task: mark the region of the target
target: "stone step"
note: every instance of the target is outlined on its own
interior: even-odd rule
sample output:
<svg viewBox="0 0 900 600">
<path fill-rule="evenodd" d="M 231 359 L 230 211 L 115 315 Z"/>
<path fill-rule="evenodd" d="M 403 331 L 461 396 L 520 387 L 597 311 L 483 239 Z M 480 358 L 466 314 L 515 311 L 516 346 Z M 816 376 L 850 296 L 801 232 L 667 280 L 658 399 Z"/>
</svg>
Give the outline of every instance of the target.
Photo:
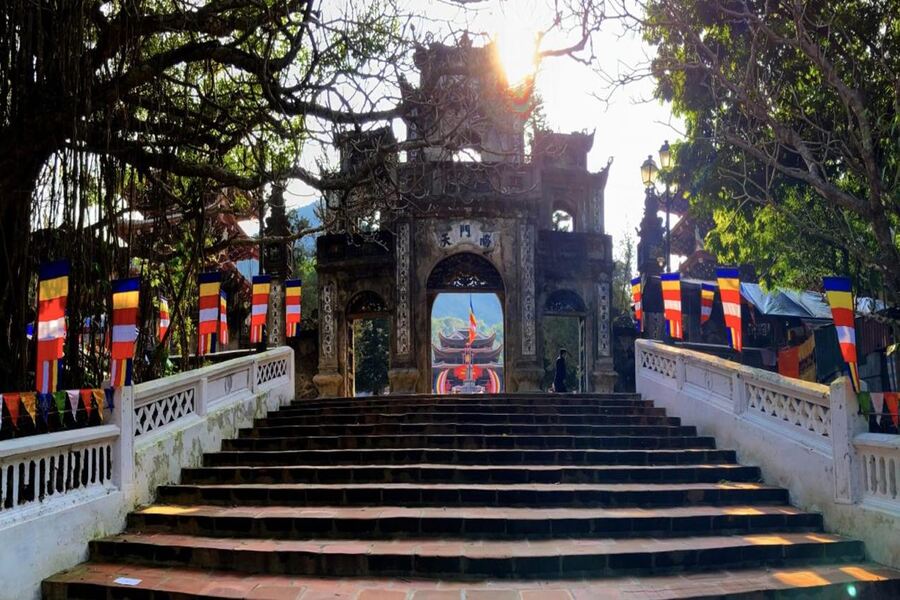
<svg viewBox="0 0 900 600">
<path fill-rule="evenodd" d="M 347 406 L 308 408 L 291 405 L 270 413 L 270 417 L 291 416 L 340 415 L 356 415 L 383 412 L 412 412 L 432 414 L 455 413 L 496 413 L 517 414 L 538 412 L 552 414 L 650 414 L 665 415 L 665 409 L 656 407 L 649 401 L 630 401 L 613 404 L 593 405 L 562 405 L 510 404 L 494 404 L 472 403 L 446 404 L 393 402 L 363 407 Z"/>
<path fill-rule="evenodd" d="M 127 598 L 146 600 L 192 600 L 220 598 L 242 598 L 248 600 L 441 600 L 600 600 L 618 598 L 641 600 L 676 600 L 714 597 L 732 600 L 756 598 L 814 598 L 818 600 L 846 600 L 850 598 L 886 599 L 900 598 L 900 572 L 873 563 L 857 562 L 839 562 L 835 564 L 706 571 L 665 576 L 509 581 L 484 580 L 453 583 L 448 581 L 359 578 L 339 580 L 291 575 L 255 575 L 235 572 L 112 563 L 86 563 L 55 575 L 43 583 L 45 600 L 108 600 Z M 120 577 L 139 580 L 135 586 L 114 582 Z"/>
<path fill-rule="evenodd" d="M 542 466 L 444 465 L 438 464 L 376 465 L 359 466 L 354 465 L 240 466 L 231 466 L 186 468 L 182 470 L 181 482 L 187 484 L 263 483 L 282 484 L 296 483 L 323 484 L 350 483 L 440 483 L 482 484 L 621 483 L 711 483 L 720 481 L 751 482 L 760 480 L 760 468 L 733 464 L 716 464 L 661 466 L 562 466 L 558 465 Z"/>
<path fill-rule="evenodd" d="M 504 425 L 656 425 L 679 426 L 681 422 L 680 418 L 649 414 L 624 414 L 606 415 L 584 414 L 562 415 L 539 412 L 528 414 L 478 413 L 417 413 L 374 413 L 355 415 L 275 416 L 254 419 L 255 427 L 273 427 L 306 425 L 329 426 L 367 424 L 413 424 L 452 423 Z"/>
<path fill-rule="evenodd" d="M 794 533 L 676 538 L 586 539 L 567 538 L 523 541 L 489 540 L 465 541 L 438 539 L 351 541 L 309 539 L 293 540 L 222 538 L 159 533 L 149 534 L 128 533 L 90 542 L 90 555 L 95 561 L 172 565 L 191 568 L 224 569 L 249 573 L 312 575 L 343 577 L 391 576 L 398 577 L 473 579 L 488 577 L 525 579 L 571 577 L 593 577 L 660 574 L 703 568 L 749 568 L 866 560 L 862 543 L 823 533 Z"/>
<path fill-rule="evenodd" d="M 271 426 L 241 429 L 239 435 L 249 437 L 274 437 L 320 435 L 347 435 L 351 436 L 372 435 L 435 434 L 488 435 L 522 435 L 545 436 L 557 435 L 568 436 L 638 435 L 649 436 L 696 436 L 696 428 L 691 426 L 643 425 L 518 425 L 455 423 L 386 423 L 384 424 Z"/>
<path fill-rule="evenodd" d="M 128 530 L 143 533 L 159 532 L 218 537 L 241 537 L 288 539 L 326 538 L 331 539 L 379 539 L 432 537 L 478 539 L 597 538 L 656 537 L 722 535 L 781 532 L 815 532 L 822 528 L 822 515 L 804 512 L 792 507 L 760 505 L 727 507 L 705 506 L 647 509 L 607 509 L 597 508 L 553 509 L 478 507 L 449 511 L 444 508 L 374 507 L 353 508 L 333 507 L 248 506 L 244 507 L 154 505 L 129 514 Z"/>
<path fill-rule="evenodd" d="M 436 395 L 392 396 L 376 396 L 345 398 L 300 399 L 292 401 L 289 406 L 312 408 L 342 406 L 360 407 L 405 402 L 440 404 L 455 404 L 464 403 L 501 405 L 506 404 L 550 405 L 561 406 L 586 404 L 595 405 L 614 404 L 626 402 L 651 403 L 652 401 L 643 399 L 639 394 L 618 393 L 612 394 L 556 394 L 536 393 L 534 394 L 512 394 Z"/>
<path fill-rule="evenodd" d="M 158 488 L 157 502 L 164 504 L 205 504 L 235 506 L 261 505 L 316 506 L 392 506 L 425 507 L 501 506 L 516 507 L 665 507 L 707 505 L 788 504 L 787 489 L 756 483 L 720 483 L 691 484 L 548 484 L 512 485 L 434 484 L 352 484 L 330 485 L 290 484 L 163 485 Z"/>
<path fill-rule="evenodd" d="M 511 450 L 495 449 L 485 450 L 418 448 L 402 449 L 294 450 L 261 451 L 251 450 L 226 451 L 204 454 L 202 466 L 267 466 L 290 465 L 330 465 L 412 464 L 427 463 L 474 465 L 690 465 L 707 463 L 730 464 L 737 462 L 734 450 L 691 449 L 663 450 L 570 450 L 562 449 L 540 450 Z"/>
<path fill-rule="evenodd" d="M 609 449 L 715 449 L 715 441 L 713 437 L 690 436 L 657 436 L 635 435 L 595 436 L 483 435 L 477 436 L 453 434 L 409 434 L 405 435 L 355 436 L 328 436 L 314 435 L 299 437 L 295 436 L 245 437 L 223 440 L 223 450 L 308 450 L 363 449 L 438 448 L 447 449 L 518 449 L 522 450 Z"/>
</svg>

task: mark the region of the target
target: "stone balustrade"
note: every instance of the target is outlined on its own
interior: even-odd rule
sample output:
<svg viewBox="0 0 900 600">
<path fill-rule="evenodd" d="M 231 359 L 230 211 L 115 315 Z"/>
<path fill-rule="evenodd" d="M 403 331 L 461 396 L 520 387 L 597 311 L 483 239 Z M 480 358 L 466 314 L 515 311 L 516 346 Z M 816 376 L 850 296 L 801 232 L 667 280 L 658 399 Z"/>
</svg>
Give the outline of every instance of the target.
<svg viewBox="0 0 900 600">
<path fill-rule="evenodd" d="M 5 585 L 0 597 L 38 599 L 41 579 L 85 560 L 89 540 L 123 530 L 127 513 L 140 504 L 150 502 L 157 486 L 176 481 L 183 467 L 200 465 L 203 453 L 220 450 L 222 439 L 235 437 L 239 428 L 250 426 L 255 417 L 260 417 L 293 399 L 294 386 L 293 350 L 283 347 L 117 390 L 113 409 L 105 411 L 104 425 L 0 441 L 0 556 L 0 579 Z"/>
<path fill-rule="evenodd" d="M 829 386 L 797 380 L 716 357 L 647 340 L 636 340 L 635 357 L 637 391 L 689 425 L 696 425 L 702 435 L 714 435 L 723 448 L 735 448 L 742 463 L 760 466 L 767 482 L 791 489 L 793 503 L 801 508 L 823 512 L 828 529 L 863 539 L 874 560 L 900 568 L 900 440 L 900 436 L 866 433 L 866 423 L 848 380 L 843 377 Z"/>
</svg>

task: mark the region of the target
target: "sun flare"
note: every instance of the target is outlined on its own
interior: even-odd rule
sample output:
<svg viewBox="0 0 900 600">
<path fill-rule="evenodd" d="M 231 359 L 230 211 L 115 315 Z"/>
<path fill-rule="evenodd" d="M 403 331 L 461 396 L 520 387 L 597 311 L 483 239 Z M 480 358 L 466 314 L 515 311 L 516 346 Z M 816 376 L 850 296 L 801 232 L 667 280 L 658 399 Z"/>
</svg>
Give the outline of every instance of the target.
<svg viewBox="0 0 900 600">
<path fill-rule="evenodd" d="M 537 37 L 535 32 L 524 28 L 508 27 L 497 32 L 494 38 L 498 61 L 505 74 L 507 82 L 510 86 L 520 85 L 535 74 L 538 60 L 537 51 Z"/>
</svg>

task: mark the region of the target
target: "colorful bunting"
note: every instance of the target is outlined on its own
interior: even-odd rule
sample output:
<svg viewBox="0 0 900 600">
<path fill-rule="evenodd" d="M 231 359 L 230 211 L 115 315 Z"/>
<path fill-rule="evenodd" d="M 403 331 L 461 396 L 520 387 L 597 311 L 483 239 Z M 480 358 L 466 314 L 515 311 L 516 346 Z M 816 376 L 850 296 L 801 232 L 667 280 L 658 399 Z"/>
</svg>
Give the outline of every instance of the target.
<svg viewBox="0 0 900 600">
<path fill-rule="evenodd" d="M 252 297 L 250 331 L 250 340 L 251 344 L 258 344 L 263 342 L 264 333 L 266 322 L 270 291 L 270 285 L 271 277 L 268 275 L 259 275 L 252 278 Z"/>
<path fill-rule="evenodd" d="M 884 392 L 884 406 L 886 414 L 890 416 L 895 428 L 900 428 L 900 394 L 897 392 Z M 882 425 L 884 428 L 884 418 L 882 415 Z"/>
<path fill-rule="evenodd" d="M 198 336 L 198 355 L 204 355 L 215 352 L 217 333 L 219 322 L 221 272 L 211 272 L 201 273 L 199 277 L 199 313 Z"/>
<path fill-rule="evenodd" d="M 294 280 L 287 280 L 284 282 L 285 290 L 285 309 L 286 337 L 295 337 L 299 334 L 301 319 L 302 285 L 301 280 L 298 279 Z"/>
<path fill-rule="evenodd" d="M 167 299 L 163 297 L 159 297 L 159 307 L 158 330 L 158 338 L 160 342 L 163 340 L 170 325 L 170 316 L 169 307 Z"/>
<path fill-rule="evenodd" d="M 642 302 L 642 277 L 638 277 L 631 280 L 631 286 L 632 298 L 634 309 L 634 316 L 636 323 L 636 328 L 638 332 L 642 332 L 644 324 Z"/>
<path fill-rule="evenodd" d="M 225 291 L 223 289 L 220 293 L 219 314 L 219 340 L 220 348 L 222 348 L 229 343 L 229 332 L 227 318 L 227 299 Z"/>
<path fill-rule="evenodd" d="M 702 325 L 710 320 L 715 294 L 715 288 L 712 284 L 702 283 L 701 286 L 701 305 L 700 324 Z"/>
<path fill-rule="evenodd" d="M 82 389 L 84 390 L 79 390 L 80 397 L 85 409 L 86 415 L 89 420 L 93 410 L 93 395 L 91 390 L 87 389 Z"/>
<path fill-rule="evenodd" d="M 114 398 L 115 392 L 113 388 L 107 388 L 104 390 L 105 394 L 106 404 L 106 408 L 111 411 L 115 408 Z"/>
<path fill-rule="evenodd" d="M 664 305 L 664 316 L 667 322 L 668 331 L 670 336 L 675 339 L 683 339 L 682 318 L 682 307 L 680 281 L 680 275 L 677 273 L 665 273 L 660 275 Z"/>
<path fill-rule="evenodd" d="M 64 415 L 66 411 L 67 397 L 67 391 L 57 391 L 52 394 L 53 398 L 56 408 L 59 420 L 60 426 L 64 426 Z"/>
<path fill-rule="evenodd" d="M 853 298 L 851 292 L 851 282 L 849 278 L 843 277 L 825 277 L 823 281 L 827 299 L 832 311 L 832 315 L 842 355 L 848 367 L 852 384 L 856 392 L 861 390 L 857 364 L 855 321 Z"/>
<path fill-rule="evenodd" d="M 875 394 L 865 391 L 857 393 L 857 397 L 860 413 L 867 416 L 873 413 L 873 398 Z"/>
<path fill-rule="evenodd" d="M 105 395 L 103 389 L 91 389 L 90 392 L 94 402 L 98 411 L 98 416 L 100 421 L 103 422 L 103 412 Z"/>
<path fill-rule="evenodd" d="M 36 419 L 37 409 L 36 404 L 37 400 L 35 392 L 26 392 L 20 394 L 21 401 L 33 423 L 36 424 Z"/>
<path fill-rule="evenodd" d="M 39 413 L 43 422 L 49 426 L 49 414 L 53 398 L 52 394 L 38 394 L 37 403 Z"/>
<path fill-rule="evenodd" d="M 9 413 L 14 428 L 18 430 L 19 409 L 20 395 L 17 393 L 5 393 L 3 396 L 3 400 Z"/>
<path fill-rule="evenodd" d="M 39 270 L 38 299 L 36 387 L 41 394 L 57 391 L 59 363 L 64 354 L 66 331 L 65 317 L 68 286 L 69 263 L 65 260 L 42 264 Z"/>
<path fill-rule="evenodd" d="M 139 294 L 140 282 L 139 278 L 128 278 L 112 282 L 112 335 L 110 369 L 110 387 L 121 387 L 132 384 L 133 360 L 138 329 Z"/>
<path fill-rule="evenodd" d="M 66 390 L 66 394 L 67 394 L 73 419 L 77 419 L 77 411 L 79 402 L 80 394 L 80 390 Z"/>
<path fill-rule="evenodd" d="M 731 346 L 737 352 L 742 352 L 742 327 L 740 282 L 738 268 L 718 268 L 717 272 L 718 286 L 723 309 L 725 325 L 729 329 Z"/>
</svg>

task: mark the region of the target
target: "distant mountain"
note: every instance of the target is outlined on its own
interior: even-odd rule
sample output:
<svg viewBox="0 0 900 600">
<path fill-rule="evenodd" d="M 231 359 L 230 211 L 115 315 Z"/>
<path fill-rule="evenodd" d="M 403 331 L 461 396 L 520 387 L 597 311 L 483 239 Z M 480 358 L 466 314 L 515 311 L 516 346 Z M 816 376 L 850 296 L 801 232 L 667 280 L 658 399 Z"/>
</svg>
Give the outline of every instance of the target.
<svg viewBox="0 0 900 600">
<path fill-rule="evenodd" d="M 309 223 L 311 227 L 317 227 L 322 223 L 316 214 L 316 210 L 320 201 L 313 201 L 312 203 L 292 209 L 291 212 L 296 214 L 297 218 L 305 218 Z M 297 242 L 307 250 L 310 251 L 315 251 L 315 236 L 306 236 Z"/>
</svg>

